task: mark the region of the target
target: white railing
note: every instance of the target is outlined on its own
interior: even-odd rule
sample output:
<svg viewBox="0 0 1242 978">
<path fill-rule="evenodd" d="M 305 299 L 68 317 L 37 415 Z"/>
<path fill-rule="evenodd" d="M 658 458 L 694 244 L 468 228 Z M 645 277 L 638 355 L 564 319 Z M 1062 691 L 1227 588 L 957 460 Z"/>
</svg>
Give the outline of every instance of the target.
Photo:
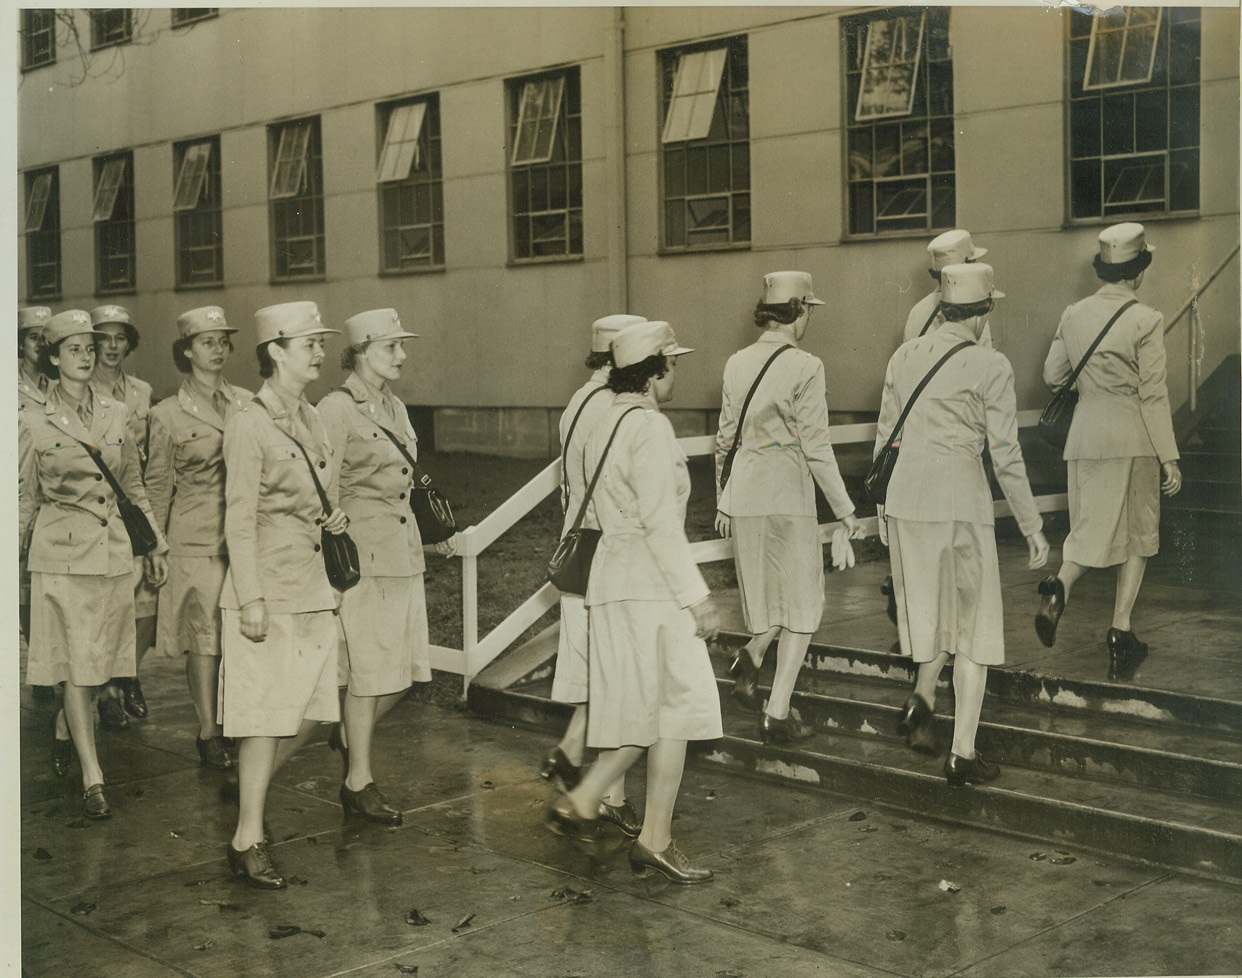
<svg viewBox="0 0 1242 978">
<path fill-rule="evenodd" d="M 1206 280 L 1194 290 L 1178 311 L 1169 321 L 1164 330 L 1166 337 L 1184 316 L 1189 315 L 1189 331 L 1187 347 L 1188 410 L 1193 414 L 1197 408 L 1198 389 L 1200 385 L 1203 360 L 1203 327 L 1199 311 L 1199 299 L 1238 254 L 1242 245 L 1235 245 Z"/>
<path fill-rule="evenodd" d="M 559 487 L 559 459 L 555 459 L 478 525 L 470 526 L 456 535 L 457 555 L 462 561 L 462 649 L 431 646 L 431 667 L 463 676 L 464 686 L 558 603 L 560 591 L 547 582 L 480 640 L 478 632 L 478 558 L 486 549 Z M 691 552 L 698 564 L 733 558 L 733 542 L 726 539 L 711 539 L 691 543 Z M 838 426 L 830 429 L 833 445 L 874 443 L 876 427 L 874 423 Z M 688 458 L 715 453 L 715 435 L 680 438 L 679 443 Z M 1063 493 L 1035 497 L 1040 512 L 1062 511 L 1068 508 L 1067 496 Z M 1023 429 L 1035 426 L 1041 411 L 1019 412 L 1018 423 Z M 835 522 L 819 525 L 820 539 L 826 543 L 839 524 Z M 1012 515 L 1007 501 L 994 503 L 997 517 Z M 878 532 L 875 517 L 863 521 L 869 535 Z M 549 557 L 554 543 L 549 540 Z"/>
</svg>

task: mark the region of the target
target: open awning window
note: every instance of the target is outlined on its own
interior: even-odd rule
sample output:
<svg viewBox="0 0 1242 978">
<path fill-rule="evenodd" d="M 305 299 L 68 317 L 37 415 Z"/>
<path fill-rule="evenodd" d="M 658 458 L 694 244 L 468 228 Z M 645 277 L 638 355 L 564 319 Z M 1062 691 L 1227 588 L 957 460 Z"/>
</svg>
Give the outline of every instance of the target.
<svg viewBox="0 0 1242 978">
<path fill-rule="evenodd" d="M 680 56 L 662 136 L 662 144 L 702 139 L 708 135 L 714 114 L 727 53 L 726 46 L 707 50 L 688 52 Z"/>
<path fill-rule="evenodd" d="M 93 207 L 93 222 L 111 221 L 120 188 L 124 179 L 127 159 L 123 157 L 108 160 L 103 167 L 96 189 Z"/>
<path fill-rule="evenodd" d="M 1112 8 L 1108 13 L 1097 13 L 1092 20 L 1092 29 L 1083 81 L 1083 90 L 1093 90 L 1149 82 L 1152 76 L 1157 43 L 1163 10 L 1157 7 Z"/>
<path fill-rule="evenodd" d="M 31 185 L 24 225 L 24 232 L 34 232 L 42 229 L 47 206 L 52 186 L 52 173 L 44 173 L 36 176 Z"/>
<path fill-rule="evenodd" d="M 174 194 L 173 211 L 193 210 L 200 202 L 206 182 L 211 153 L 211 142 L 194 143 L 186 148 L 182 159 Z"/>
<path fill-rule="evenodd" d="M 416 102 L 394 108 L 390 115 L 377 170 L 377 182 L 384 183 L 407 179 L 412 171 L 419 163 L 419 143 L 426 112 L 426 102 Z"/>
<path fill-rule="evenodd" d="M 546 163 L 551 159 L 563 95 L 565 78 L 561 75 L 557 77 L 526 81 L 521 94 L 518 122 L 511 165 Z"/>
<path fill-rule="evenodd" d="M 926 11 L 887 18 L 873 19 L 868 25 L 861 79 L 854 117 L 857 123 L 911 115 L 913 107 L 926 20 Z"/>
<path fill-rule="evenodd" d="M 305 179 L 311 127 L 310 121 L 285 126 L 281 131 L 271 182 L 269 196 L 273 199 L 287 198 L 296 196 L 301 192 Z"/>
</svg>

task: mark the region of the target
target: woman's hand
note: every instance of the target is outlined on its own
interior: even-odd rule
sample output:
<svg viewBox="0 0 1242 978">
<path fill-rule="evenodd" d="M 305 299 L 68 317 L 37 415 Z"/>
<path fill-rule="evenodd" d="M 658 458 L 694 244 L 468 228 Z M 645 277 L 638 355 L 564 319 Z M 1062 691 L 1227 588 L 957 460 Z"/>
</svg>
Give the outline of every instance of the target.
<svg viewBox="0 0 1242 978">
<path fill-rule="evenodd" d="M 833 532 L 831 540 L 831 555 L 834 568 L 839 571 L 845 570 L 855 566 L 856 559 L 850 540 L 851 532 L 844 524 Z"/>
<path fill-rule="evenodd" d="M 145 564 L 144 575 L 147 584 L 154 589 L 159 589 L 166 583 L 168 574 L 167 556 L 162 553 L 157 555 L 147 555 L 144 559 Z"/>
<path fill-rule="evenodd" d="M 885 548 L 889 547 L 889 538 L 888 529 L 885 516 L 885 507 L 882 505 L 877 505 L 878 535 L 878 539 Z"/>
<path fill-rule="evenodd" d="M 1027 537 L 1029 555 L 1028 568 L 1035 569 L 1043 567 L 1048 559 L 1050 548 L 1048 541 L 1041 531 L 1037 531 Z"/>
<path fill-rule="evenodd" d="M 696 636 L 707 641 L 715 639 L 720 629 L 720 620 L 719 613 L 713 598 L 709 595 L 688 609 L 696 621 Z"/>
<path fill-rule="evenodd" d="M 457 552 L 457 533 L 453 536 L 434 545 L 437 552 L 446 558 L 455 556 Z"/>
<path fill-rule="evenodd" d="M 1171 497 L 1177 494 L 1182 486 L 1182 475 L 1177 461 L 1170 461 L 1162 464 L 1162 476 L 1161 491 L 1166 496 Z"/>
<path fill-rule="evenodd" d="M 721 537 L 727 539 L 731 538 L 731 516 L 718 510 L 715 519 L 715 528 Z"/>
<path fill-rule="evenodd" d="M 349 519 L 342 509 L 336 508 L 322 524 L 323 528 L 334 535 L 339 535 L 345 531 L 349 523 Z"/>
<path fill-rule="evenodd" d="M 268 615 L 265 599 L 257 599 L 244 605 L 240 611 L 240 629 L 243 635 L 252 642 L 259 643 L 265 640 L 268 629 Z"/>
<path fill-rule="evenodd" d="M 851 540 L 860 540 L 865 538 L 866 534 L 864 524 L 855 514 L 851 514 L 840 521 L 848 532 L 848 538 Z"/>
</svg>

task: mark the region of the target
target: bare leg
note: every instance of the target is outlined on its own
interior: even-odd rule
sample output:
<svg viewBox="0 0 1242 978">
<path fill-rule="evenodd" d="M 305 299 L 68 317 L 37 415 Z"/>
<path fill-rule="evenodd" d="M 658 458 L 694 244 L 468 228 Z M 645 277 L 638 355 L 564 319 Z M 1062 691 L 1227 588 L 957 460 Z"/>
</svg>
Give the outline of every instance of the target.
<svg viewBox="0 0 1242 978">
<path fill-rule="evenodd" d="M 344 785 L 351 791 L 360 791 L 374 780 L 371 768 L 371 751 L 375 722 L 394 707 L 406 693 L 402 690 L 394 693 L 377 696 L 359 696 L 347 691 L 344 698 L 343 723 L 349 747 L 349 767 Z"/>
<path fill-rule="evenodd" d="M 1132 556 L 1123 563 L 1118 571 L 1113 621 L 1111 626 L 1122 631 L 1131 631 L 1131 614 L 1144 577 L 1147 557 Z"/>
<path fill-rule="evenodd" d="M 937 683 L 942 670 L 949 658 L 949 653 L 941 652 L 933 660 L 919 664 L 914 691 L 934 709 L 936 699 Z"/>
<path fill-rule="evenodd" d="M 190 653 L 186 655 L 186 665 L 187 681 L 199 723 L 199 739 L 207 740 L 222 734 L 222 729 L 216 719 L 219 667 L 220 659 L 214 656 L 198 655 Z"/>
<path fill-rule="evenodd" d="M 249 737 L 239 739 L 237 762 L 239 790 L 239 812 L 237 828 L 231 842 L 234 849 L 241 852 L 263 841 L 263 819 L 268 791 L 272 777 L 280 767 L 309 737 L 317 723 L 303 720 L 297 735 L 285 738 L 267 737 Z"/>
<path fill-rule="evenodd" d="M 621 774 L 609 787 L 603 796 L 602 800 L 608 804 L 615 807 L 623 804 L 626 799 L 626 787 L 625 770 Z"/>
<path fill-rule="evenodd" d="M 637 761 L 644 751 L 635 745 L 600 752 L 596 760 L 585 773 L 581 782 L 566 796 L 579 816 L 585 818 L 596 818 L 600 801 Z"/>
<path fill-rule="evenodd" d="M 138 618 L 135 623 L 136 640 L 135 645 L 135 674 L 136 676 L 147 651 L 155 645 L 156 631 L 156 616 Z"/>
<path fill-rule="evenodd" d="M 1071 590 L 1074 584 L 1086 572 L 1087 568 L 1083 566 L 1070 561 L 1064 561 L 1058 571 L 1057 576 L 1062 582 L 1065 591 L 1067 602 Z"/>
<path fill-rule="evenodd" d="M 787 629 L 782 629 L 777 649 L 777 661 L 775 674 L 765 712 L 771 717 L 782 719 L 789 715 L 791 697 L 811 639 L 811 634 L 794 632 Z"/>
<path fill-rule="evenodd" d="M 303 720 L 297 733 L 291 737 L 277 738 L 278 742 L 271 774 L 273 776 L 300 748 L 306 744 L 318 725 L 317 721 Z"/>
<path fill-rule="evenodd" d="M 663 852 L 671 843 L 671 824 L 673 812 L 682 779 L 687 746 L 687 741 L 662 739 L 649 747 L 646 800 L 642 830 L 638 842 L 654 853 Z"/>
<path fill-rule="evenodd" d="M 587 704 L 579 704 L 575 708 L 561 740 L 558 746 L 571 763 L 580 768 L 584 760 L 587 725 Z"/>
<path fill-rule="evenodd" d="M 82 772 L 84 789 L 105 781 L 98 759 L 95 735 L 94 714 L 94 687 L 75 685 L 67 681 L 64 685 L 64 715 L 63 720 L 72 739 Z M 58 734 L 61 723 L 58 719 Z"/>
<path fill-rule="evenodd" d="M 756 667 L 761 667 L 768 648 L 781 630 L 780 626 L 773 626 L 766 631 L 754 634 L 744 648 L 749 654 Z"/>
<path fill-rule="evenodd" d="M 959 654 L 954 664 L 953 679 L 955 694 L 955 712 L 952 751 L 963 759 L 972 759 L 975 755 L 975 742 L 985 690 L 988 670 L 986 666 L 977 663 Z"/>
</svg>

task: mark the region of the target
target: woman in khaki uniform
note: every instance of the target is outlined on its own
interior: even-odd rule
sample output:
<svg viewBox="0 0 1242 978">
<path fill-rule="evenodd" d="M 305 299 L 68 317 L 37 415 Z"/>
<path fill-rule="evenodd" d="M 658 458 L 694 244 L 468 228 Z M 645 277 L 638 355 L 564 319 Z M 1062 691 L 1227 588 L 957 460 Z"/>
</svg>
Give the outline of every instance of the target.
<svg viewBox="0 0 1242 978">
<path fill-rule="evenodd" d="M 28 560 L 31 576 L 31 630 L 26 682 L 50 686 L 64 681 L 64 709 L 56 714 L 51 755 L 54 772 L 62 777 L 68 773 L 71 740 L 82 768 L 85 816 L 95 819 L 111 817 L 96 749 L 92 701 L 95 688 L 134 671 L 133 550 L 112 487 L 81 443 L 94 446 L 126 495 L 153 521 L 141 479 L 136 445 L 130 437 L 126 407 L 92 390 L 89 382 L 95 363 L 94 337 L 88 313 L 74 309 L 52 317 L 45 328 L 44 371 L 59 381 L 50 388 L 43 407 L 22 411 L 19 429 L 19 540 L 33 519 Z M 144 561 L 148 582 L 157 589 L 166 579 L 166 545 L 156 526 L 158 546 Z"/>
<path fill-rule="evenodd" d="M 321 530 L 342 533 L 349 521 L 332 500 L 332 512 L 325 516 L 310 465 L 331 499 L 334 492 L 334 456 L 318 413 L 302 396 L 306 386 L 318 378 L 324 355 L 324 335 L 340 331 L 325 328 L 314 302 L 292 302 L 262 308 L 254 314 L 260 374 L 266 381 L 252 402 L 227 420 L 224 437 L 226 484 L 225 537 L 230 561 L 222 591 L 222 656 L 220 686 L 220 718 L 226 737 L 237 739 L 239 818 L 228 852 L 230 868 L 254 887 L 273 890 L 287 885 L 272 865 L 262 819 L 272 774 L 308 739 L 316 723 L 338 721 L 336 600 L 326 574 L 320 543 Z"/>
<path fill-rule="evenodd" d="M 173 360 L 178 371 L 187 375 L 175 396 L 164 399 L 151 411 L 145 484 L 153 512 L 170 545 L 168 583 L 161 589 L 158 605 L 157 650 L 165 656 L 185 656 L 187 680 L 197 716 L 196 745 L 201 765 L 222 770 L 231 769 L 233 762 L 216 716 L 220 654 L 220 596 L 227 566 L 224 532 L 225 494 L 223 435 L 227 419 L 250 402 L 252 394 L 223 380 L 223 371 L 233 350 L 230 334 L 238 331 L 227 324 L 221 307 L 209 306 L 184 312 L 177 320 L 178 337 L 173 344 Z"/>
<path fill-rule="evenodd" d="M 1149 652 L 1131 629 L 1131 618 L 1149 558 L 1159 551 L 1159 495 L 1174 496 L 1182 486 L 1167 390 L 1163 315 L 1138 301 L 1136 292 L 1142 282 L 1152 254 L 1142 224 L 1124 222 L 1101 231 L 1094 268 L 1103 285 L 1097 292 L 1065 309 L 1044 366 L 1044 380 L 1053 389 L 1060 389 L 1110 318 L 1128 302 L 1075 381 L 1079 398 L 1062 457 L 1067 461 L 1071 531 L 1063 544 L 1063 562 L 1057 574 L 1040 583 L 1041 605 L 1034 624 L 1044 646 L 1054 645 L 1057 625 L 1073 585 L 1088 568 L 1119 566 L 1113 618 L 1105 639 L 1110 655 L 1109 679 L 1129 680 Z"/>
<path fill-rule="evenodd" d="M 732 356 L 726 364 L 716 446 L 717 531 L 735 541 L 735 564 L 745 621 L 753 637 L 739 653 L 730 670 L 737 676 L 734 694 L 746 707 L 759 708 L 756 680 L 767 648 L 778 637 L 776 674 L 758 729 L 763 742 L 785 743 L 810 736 L 814 730 L 791 711 L 790 700 L 812 636 L 822 618 L 824 599 L 823 552 L 818 533 L 814 487 L 817 483 L 852 538 L 860 538 L 863 531 L 841 477 L 830 439 L 823 361 L 799 348 L 814 306 L 824 304 L 813 296 L 811 275 L 790 270 L 765 275 L 762 297 L 755 311 L 755 324 L 764 330 L 757 341 Z M 729 477 L 723 480 L 723 464 L 736 439 L 739 445 Z M 755 388 L 738 439 L 737 420 L 751 387 Z M 755 386 L 756 379 L 770 359 L 770 366 Z"/>
<path fill-rule="evenodd" d="M 130 438 L 137 445 L 141 469 L 145 469 L 147 458 L 148 417 L 150 412 L 152 391 L 150 384 L 127 373 L 123 367 L 124 360 L 139 347 L 139 335 L 126 308 L 110 304 L 96 307 L 89 313 L 96 333 L 96 367 L 90 382 L 95 391 L 127 406 Z M 133 575 L 136 624 L 135 674 L 130 677 L 117 677 L 99 697 L 100 724 L 107 729 L 126 729 L 129 717 L 140 719 L 147 715 L 147 706 L 137 673 L 146 652 L 155 644 L 157 593 L 146 584 L 141 559 L 135 559 Z"/>
<path fill-rule="evenodd" d="M 18 382 L 18 409 L 20 413 L 28 408 L 39 409 L 45 402 L 49 379 L 39 368 L 40 353 L 43 344 L 42 331 L 51 316 L 51 308 L 40 306 L 18 308 L 19 377 Z M 29 544 L 28 534 L 19 543 L 19 627 L 24 642 L 29 637 L 29 574 L 26 564 L 26 554 Z M 37 699 L 50 699 L 49 687 L 37 686 L 34 691 Z"/>
<path fill-rule="evenodd" d="M 901 346 L 888 363 L 877 430 L 875 454 L 886 445 L 910 396 L 941 358 L 963 342 L 969 343 L 944 363 L 917 398 L 899 435 L 900 451 L 880 514 L 881 541 L 890 547 L 902 651 L 918 664 L 917 682 L 898 723 L 912 747 L 929 752 L 938 750 L 932 725 L 938 675 L 952 655 L 955 702 L 953 745 L 943 767 L 949 786 L 997 778 L 1000 769 L 976 751 L 975 741 L 989 666 L 1004 663 L 1003 616 L 992 497 L 981 457 L 985 442 L 990 445 L 996 476 L 1028 543 L 1031 568 L 1045 564 L 1049 546 L 1041 531 L 1042 519 L 1032 497 L 1017 436 L 1016 407 L 1012 368 L 1002 353 L 977 345 L 986 316 L 1000 292 L 993 290 L 993 269 L 985 264 L 957 264 L 942 269 L 942 311 L 946 322 L 937 330 Z"/>
<path fill-rule="evenodd" d="M 607 383 L 617 397 L 588 439 L 583 460 L 592 473 L 612 441 L 589 507 L 602 530 L 585 598 L 589 616 L 589 657 L 588 744 L 601 752 L 576 789 L 563 797 L 549 813 L 549 825 L 556 831 L 581 837 L 594 832 L 604 792 L 648 750 L 646 803 L 641 830 L 628 852 L 631 871 L 642 876 L 654 869 L 676 883 L 701 883 L 712 879 L 712 871 L 692 867 L 671 838 L 671 822 L 689 740 L 708 740 L 722 737 L 719 698 L 705 642 L 719 631 L 718 612 L 690 551 L 683 527 L 691 481 L 671 424 L 658 410 L 672 395 L 677 356 L 693 351 L 679 345 L 668 322 L 638 322 L 622 330 L 611 344 L 615 365 Z"/>
<path fill-rule="evenodd" d="M 342 634 L 339 682 L 344 685 L 342 750 L 347 767 L 339 798 L 345 811 L 382 824 L 402 824 L 401 811 L 389 805 L 374 780 L 371 769 L 373 732 L 376 722 L 398 703 L 412 683 L 431 680 L 422 541 L 408 500 L 416 479 L 405 456 L 389 437 L 390 432 L 416 460 L 418 443 L 403 403 L 388 386 L 399 379 L 406 356 L 404 341 L 418 335 L 404 330 L 394 309 L 379 309 L 361 313 L 345 321 L 347 343 L 341 366 L 350 372 L 342 386 L 322 399 L 317 408 L 339 461 L 339 502 L 350 520 L 351 534 L 359 549 L 362 580 L 342 595 L 339 612 Z M 442 554 L 454 552 L 450 540 L 437 545 Z"/>
</svg>

